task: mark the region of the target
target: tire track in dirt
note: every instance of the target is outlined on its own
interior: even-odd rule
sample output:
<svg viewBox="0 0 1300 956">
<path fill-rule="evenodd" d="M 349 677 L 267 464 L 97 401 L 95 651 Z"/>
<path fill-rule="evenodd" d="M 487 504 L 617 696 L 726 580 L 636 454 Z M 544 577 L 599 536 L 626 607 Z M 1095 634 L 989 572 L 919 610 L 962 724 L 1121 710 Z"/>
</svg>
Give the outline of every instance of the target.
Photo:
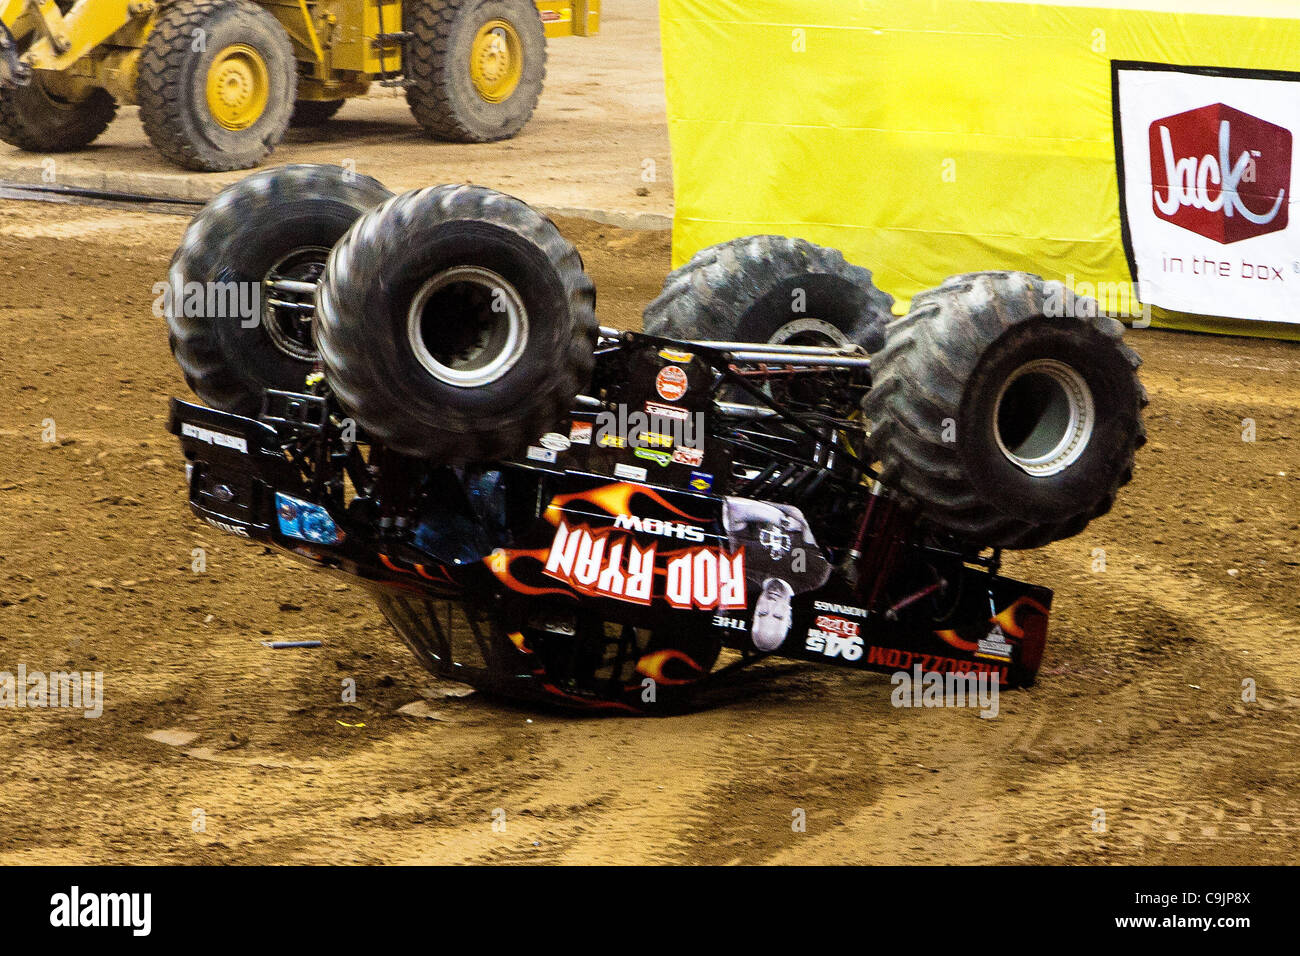
<svg viewBox="0 0 1300 956">
<path fill-rule="evenodd" d="M 1201 852 L 1286 859 L 1286 851 L 1269 851 L 1269 838 L 1300 833 L 1300 805 L 1280 781 L 1293 779 L 1298 765 L 1275 754 L 1297 752 L 1300 699 L 1288 693 L 1300 668 L 1297 623 L 1204 583 L 1112 565 L 1105 575 L 1080 575 L 1076 569 L 1087 559 L 1072 559 L 1057 547 L 1034 555 L 1037 578 L 1054 581 L 1069 595 L 1068 618 L 1056 622 L 1040 684 L 1031 691 L 1002 695 L 1003 713 L 994 721 L 963 721 L 943 712 L 923 716 L 942 724 L 945 747 L 924 751 L 913 739 L 900 742 L 924 767 L 956 768 L 958 782 L 945 784 L 942 771 L 927 784 L 892 776 L 877 801 L 845 819 L 842 829 L 806 840 L 771 857 L 771 863 L 843 862 L 973 863 L 1151 858 L 1196 859 Z M 1260 698 L 1256 705 L 1243 704 L 1232 672 L 1256 676 Z M 1086 710 L 1061 727 L 1060 703 L 1045 696 L 1082 703 Z M 1232 807 L 1232 786 L 1253 780 L 1245 813 Z M 1092 812 L 1101 807 L 1109 816 L 1107 832 L 1094 834 Z M 1080 620 L 1088 622 L 1062 646 L 1060 627 Z M 1146 623 L 1147 633 L 1113 630 L 1138 620 Z M 1155 564 L 1151 556 L 1136 552 L 1134 564 Z M 979 754 L 983 767 L 971 768 L 968 754 Z M 898 771 L 882 761 L 881 773 Z M 1188 613 L 1201 605 L 1213 612 Z M 1258 635 L 1271 635 L 1263 648 Z"/>
<path fill-rule="evenodd" d="M 1002 696 L 997 720 L 958 710 L 894 710 L 887 676 L 767 663 L 704 712 L 665 720 L 582 719 L 475 698 L 429 701 L 445 721 L 395 716 L 430 683 L 360 591 L 210 529 L 187 514 L 179 455 L 163 429 L 168 395 L 186 396 L 150 303 L 185 222 L 166 216 L 144 231 L 82 209 L 0 203 L 0 215 L 42 239 L 0 233 L 0 326 L 10 347 L 0 394 L 0 458 L 0 665 L 101 667 L 106 673 L 106 716 L 97 721 L 55 712 L 1 711 L 0 860 L 58 862 L 1293 862 L 1300 849 L 1300 744 L 1293 691 L 1300 545 L 1300 484 L 1276 472 L 1300 473 L 1300 347 L 1147 331 L 1130 337 L 1147 359 L 1151 441 L 1115 510 L 1079 537 L 1037 553 L 1007 555 L 1008 574 L 1053 585 L 1058 597 L 1039 685 Z M 601 322 L 631 329 L 667 271 L 667 235 L 561 222 L 597 279 Z M 325 639 L 318 651 L 271 652 L 260 644 L 271 637 Z M 145 737 L 162 728 L 197 733 L 184 752 Z M 39 425 L 48 414 L 68 445 L 43 446 Z M 1241 677 L 1257 678 L 1259 702 L 1241 702 Z M 1106 549 L 1109 571 L 1091 575 L 1092 548 Z M 206 548 L 207 573 L 191 573 L 193 547 Z M 1243 417 L 1257 420 L 1257 442 L 1240 441 Z M 357 702 L 342 702 L 340 682 L 355 679 Z M 1095 808 L 1106 810 L 1107 832 L 1091 831 Z M 193 809 L 206 811 L 206 831 L 191 830 Z M 807 832 L 792 829 L 794 810 L 805 811 Z M 495 808 L 505 810 L 505 831 L 492 830 Z"/>
</svg>

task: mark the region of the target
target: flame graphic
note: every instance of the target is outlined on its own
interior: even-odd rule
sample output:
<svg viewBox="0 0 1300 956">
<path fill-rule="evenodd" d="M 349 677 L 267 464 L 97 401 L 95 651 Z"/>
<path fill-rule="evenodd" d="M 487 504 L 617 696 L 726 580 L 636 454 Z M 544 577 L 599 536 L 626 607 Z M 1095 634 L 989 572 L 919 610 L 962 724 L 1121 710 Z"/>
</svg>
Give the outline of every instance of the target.
<svg viewBox="0 0 1300 956">
<path fill-rule="evenodd" d="M 415 566 L 417 573 L 421 576 L 432 581 L 451 583 L 455 583 L 446 569 L 440 566 L 435 567 L 435 570 L 439 572 L 441 578 L 435 577 L 429 574 L 424 565 L 417 563 Z"/>
<path fill-rule="evenodd" d="M 1020 638 L 1025 637 L 1025 629 L 1016 619 L 1016 615 L 1020 608 L 1026 606 L 1033 608 L 1046 617 L 1049 611 L 1039 602 L 1027 596 L 1021 596 L 1007 608 L 991 619 L 999 625 L 1005 634 Z"/>
<path fill-rule="evenodd" d="M 939 630 L 934 633 L 947 643 L 958 649 L 970 652 L 976 650 L 978 646 L 978 642 L 966 640 L 960 637 L 957 631 L 953 630 Z"/>
<path fill-rule="evenodd" d="M 673 506 L 662 495 L 650 488 L 630 483 L 615 483 L 594 488 L 587 491 L 555 496 L 543 515 L 550 523 L 558 525 L 564 506 L 573 501 L 583 501 L 596 506 L 611 516 L 631 515 L 631 499 L 638 494 L 643 495 L 675 514 L 695 523 L 706 523 L 709 519 L 695 517 Z"/>
<path fill-rule="evenodd" d="M 1041 603 L 1026 595 L 1023 595 L 1006 608 L 990 618 L 988 623 L 996 623 L 1006 635 L 1022 639 L 1025 635 L 1025 629 L 1016 619 L 1017 612 L 1023 607 L 1033 608 L 1045 617 L 1049 612 Z M 978 647 L 978 642 L 964 639 L 954 630 L 939 630 L 934 633 L 953 647 L 966 651 L 975 651 Z"/>
<path fill-rule="evenodd" d="M 513 574 L 512 565 L 519 559 L 530 558 L 544 564 L 549 553 L 549 548 L 529 550 L 511 550 L 499 548 L 483 559 L 486 566 L 506 586 L 519 593 L 534 595 L 552 594 L 570 597 L 576 597 L 571 590 L 562 588 L 541 588 L 526 584 Z"/>
<path fill-rule="evenodd" d="M 434 570 L 441 576 L 432 576 L 423 564 L 414 564 L 414 570 L 395 563 L 388 555 L 381 552 L 378 556 L 382 564 L 389 569 L 397 573 L 413 575 L 417 574 L 424 579 L 441 584 L 448 584 L 456 586 L 457 582 L 453 579 L 448 571 L 443 566 L 435 566 Z"/>
<path fill-rule="evenodd" d="M 711 519 L 695 517 L 675 507 L 656 491 L 636 484 L 622 482 L 600 486 L 586 491 L 555 496 L 542 515 L 550 523 L 558 527 L 567 504 L 574 501 L 582 501 L 593 505 L 612 517 L 632 514 L 631 505 L 634 496 L 641 494 L 673 513 L 696 524 L 706 523 Z M 502 583 L 518 593 L 533 595 L 559 595 L 573 598 L 578 596 L 572 588 L 540 587 L 524 583 L 515 573 L 514 562 L 523 559 L 532 559 L 544 565 L 549 555 L 549 548 L 537 549 L 498 549 L 483 559 L 486 566 Z M 611 533 L 612 529 L 586 530 L 594 536 Z M 655 574 L 665 573 L 662 568 L 656 567 Z"/>
<path fill-rule="evenodd" d="M 618 700 L 585 697 L 569 693 L 550 683 L 544 683 L 540 686 L 548 694 L 593 710 L 619 710 L 634 714 L 640 714 L 638 708 Z"/>
<path fill-rule="evenodd" d="M 664 670 L 670 660 L 681 660 L 692 669 L 702 675 L 704 669 L 688 655 L 680 650 L 669 648 L 647 654 L 641 657 L 636 666 L 637 672 L 665 685 L 676 685 L 693 683 L 698 678 L 672 679 L 664 676 Z"/>
</svg>

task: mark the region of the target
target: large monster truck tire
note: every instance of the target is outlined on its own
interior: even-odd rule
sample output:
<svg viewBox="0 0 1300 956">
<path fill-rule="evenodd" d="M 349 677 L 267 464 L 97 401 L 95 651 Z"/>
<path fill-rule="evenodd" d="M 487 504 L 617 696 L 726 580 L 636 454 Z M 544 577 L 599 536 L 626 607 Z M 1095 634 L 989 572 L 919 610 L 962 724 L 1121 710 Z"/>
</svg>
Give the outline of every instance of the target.
<svg viewBox="0 0 1300 956">
<path fill-rule="evenodd" d="M 733 240 L 706 248 L 668 276 L 661 294 L 649 304 L 643 314 L 645 332 L 672 338 L 802 345 L 860 345 L 872 352 L 883 347 L 885 326 L 891 317 L 892 297 L 875 286 L 870 270 L 848 263 L 840 252 L 801 239 L 762 235 Z"/>
<path fill-rule="evenodd" d="M 180 0 L 163 8 L 140 56 L 137 86 L 140 117 L 150 141 L 166 159 L 185 168 L 202 171 L 226 171 L 255 167 L 278 145 L 288 128 L 297 90 L 297 66 L 289 36 L 273 14 L 249 0 Z M 195 50 L 196 38 L 202 38 L 201 50 Z"/>
<path fill-rule="evenodd" d="M 522 452 L 569 413 L 576 395 L 589 384 L 597 335 L 594 288 L 575 249 L 545 217 L 515 198 L 481 187 L 452 185 L 407 192 L 363 217 L 332 251 L 317 297 L 316 340 L 331 388 L 343 407 L 368 434 L 396 451 L 440 463 L 459 464 L 508 457 Z"/>
<path fill-rule="evenodd" d="M 1141 411 L 1148 401 L 1136 374 L 1141 359 L 1121 341 L 1123 325 L 1098 313 L 1097 302 L 1025 273 L 988 272 L 955 276 L 915 298 L 909 314 L 888 326 L 886 346 L 872 358 L 873 387 L 863 402 L 872 451 L 882 465 L 881 481 L 915 501 L 926 524 L 978 547 L 1033 548 L 1080 533 L 1091 520 L 1109 511 L 1119 489 L 1131 479 L 1136 449 L 1146 441 Z"/>
<path fill-rule="evenodd" d="M 112 96 L 102 89 L 94 89 L 83 99 L 74 101 L 62 99 L 47 89 L 38 73 L 28 85 L 14 89 L 0 87 L 0 140 L 29 152 L 58 153 L 82 149 L 98 138 L 112 121 L 117 108 Z"/>
<path fill-rule="evenodd" d="M 172 259 L 165 305 L 172 351 L 193 391 L 211 407 L 251 416 L 259 412 L 264 388 L 301 391 L 317 359 L 311 335 L 314 291 L 285 291 L 275 287 L 282 280 L 314 285 L 322 274 L 330 250 L 362 214 L 393 195 L 375 180 L 331 165 L 291 165 L 256 173 L 223 190 L 193 219 Z"/>
<path fill-rule="evenodd" d="M 332 119 L 339 111 L 345 103 L 344 98 L 326 101 L 298 100 L 295 104 L 290 120 L 290 126 L 296 128 L 310 128 L 320 126 Z"/>
<path fill-rule="evenodd" d="M 511 138 L 529 122 L 540 97 L 546 73 L 546 42 L 540 14 L 532 0 L 410 0 L 404 10 L 405 29 L 413 35 L 405 47 L 408 106 L 416 120 L 432 137 L 450 142 L 481 143 Z"/>
</svg>

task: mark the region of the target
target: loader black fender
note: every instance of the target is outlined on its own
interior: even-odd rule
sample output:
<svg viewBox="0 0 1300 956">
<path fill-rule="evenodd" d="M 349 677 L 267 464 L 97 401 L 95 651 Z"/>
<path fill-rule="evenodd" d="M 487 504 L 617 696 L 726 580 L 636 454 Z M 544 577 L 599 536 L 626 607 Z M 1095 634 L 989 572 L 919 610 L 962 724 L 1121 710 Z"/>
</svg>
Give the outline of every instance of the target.
<svg viewBox="0 0 1300 956">
<path fill-rule="evenodd" d="M 79 150 L 90 144 L 102 134 L 116 115 L 116 102 L 104 89 L 93 89 L 83 100 L 63 100 L 49 91 L 38 73 L 28 85 L 15 88 L 0 88 L 0 140 L 29 152 L 56 153 Z"/>
<path fill-rule="evenodd" d="M 796 238 L 757 234 L 708 247 L 667 277 L 661 294 L 646 307 L 643 316 L 645 332 L 674 338 L 810 345 L 858 344 L 872 352 L 884 346 L 884 326 L 891 317 L 892 297 L 875 286 L 870 270 L 848 263 L 839 251 Z"/>
<path fill-rule="evenodd" d="M 1136 449 L 1146 441 L 1141 412 L 1148 399 L 1135 373 L 1141 359 L 1121 341 L 1123 325 L 1098 313 L 1098 303 L 1036 276 L 1013 272 L 987 272 L 953 276 L 939 287 L 917 295 L 907 316 L 888 325 L 886 347 L 872 357 L 873 387 L 862 403 L 873 454 L 882 464 L 881 481 L 917 502 L 924 523 L 978 547 L 1033 548 L 1076 534 L 1111 507 L 1119 489 L 1131 479 Z"/>
<path fill-rule="evenodd" d="M 141 120 L 151 142 L 166 159 L 185 168 L 203 171 L 222 171 L 249 168 L 259 164 L 283 139 L 293 111 L 297 86 L 297 64 L 288 34 L 270 11 L 249 0 L 180 0 L 163 7 L 147 38 L 139 60 L 137 91 Z"/>
<path fill-rule="evenodd" d="M 362 214 L 392 196 L 378 181 L 337 166 L 291 165 L 255 173 L 222 191 L 191 222 L 172 260 L 167 283 L 165 309 L 172 350 L 191 388 L 208 406 L 245 415 L 257 414 L 265 387 L 301 391 L 317 359 L 311 336 L 314 291 L 277 291 L 281 279 L 313 285 L 318 281 L 331 248 Z"/>
<path fill-rule="evenodd" d="M 19 59 L 40 32 L 34 32 L 16 42 L 4 24 L 0 22 L 0 140 L 29 152 L 56 153 L 82 149 L 100 136 L 114 118 L 117 106 L 113 98 L 106 90 L 95 88 L 83 97 L 68 99 L 60 96 L 48 87 L 43 74 L 34 72 Z M 67 13 L 72 5 L 65 0 L 58 4 L 60 12 Z"/>
<path fill-rule="evenodd" d="M 295 104 L 290 120 L 290 126 L 296 128 L 310 128 L 322 125 L 334 117 L 345 103 L 345 99 L 340 99 L 321 101 L 300 99 Z"/>
<path fill-rule="evenodd" d="M 316 341 L 330 386 L 341 404 L 366 432 L 396 451 L 453 465 L 518 455 L 571 411 L 574 398 L 590 382 L 597 331 L 594 289 L 578 253 L 549 220 L 519 200 L 483 187 L 452 185 L 407 192 L 362 217 L 332 251 L 317 297 Z"/>
</svg>

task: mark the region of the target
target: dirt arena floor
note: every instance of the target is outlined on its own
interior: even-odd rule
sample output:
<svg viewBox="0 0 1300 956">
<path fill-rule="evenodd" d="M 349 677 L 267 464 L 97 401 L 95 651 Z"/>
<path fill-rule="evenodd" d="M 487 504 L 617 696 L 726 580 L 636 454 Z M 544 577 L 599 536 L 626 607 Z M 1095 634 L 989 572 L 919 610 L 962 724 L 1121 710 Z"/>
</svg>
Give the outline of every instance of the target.
<svg viewBox="0 0 1300 956">
<path fill-rule="evenodd" d="M 292 129 L 267 162 L 274 164 L 297 163 L 351 164 L 358 172 L 376 177 L 394 191 L 443 183 L 470 181 L 514 194 L 533 204 L 558 209 L 596 210 L 625 225 L 647 218 L 663 220 L 672 213 L 672 182 L 656 0 L 603 0 L 601 32 L 593 38 L 563 37 L 548 42 L 547 79 L 539 106 L 528 126 L 512 141 L 478 145 L 440 143 L 425 137 L 411 116 L 402 91 L 372 86 L 372 94 L 347 102 L 335 120 L 317 129 Z M 136 107 L 124 107 L 104 135 L 84 152 L 41 157 L 0 143 L 0 181 L 113 190 L 173 198 L 206 199 L 247 173 L 191 173 L 166 163 L 146 139 Z"/>
<path fill-rule="evenodd" d="M 0 668 L 103 670 L 107 703 L 99 720 L 62 710 L 0 709 L 0 863 L 828 862 L 1294 863 L 1300 854 L 1300 346 L 1149 331 L 1129 336 L 1144 356 L 1151 440 L 1117 509 L 1078 538 L 1008 560 L 1009 572 L 1055 587 L 1056 605 L 1043 671 L 1033 690 L 1004 693 L 996 720 L 969 710 L 894 710 L 887 677 L 793 665 L 765 665 L 714 710 L 668 720 L 583 719 L 520 708 L 433 684 L 358 590 L 203 526 L 187 514 L 179 449 L 163 429 L 168 396 L 187 394 L 150 303 L 185 221 L 135 212 L 0 202 L 0 658 Z M 582 249 L 598 287 L 604 322 L 633 327 L 667 271 L 668 236 L 562 220 L 561 227 Z M 261 643 L 268 639 L 322 639 L 320 649 L 272 651 Z M 340 703 L 343 679 L 356 679 L 357 703 Z M 193 548 L 207 550 L 206 573 L 191 571 Z M 792 832 L 795 810 L 807 812 L 807 832 Z M 1243 419 L 1254 420 L 1255 441 L 1243 442 Z M 396 712 L 416 701 L 424 717 Z M 1242 701 L 1247 679 L 1258 699 Z"/>
</svg>

